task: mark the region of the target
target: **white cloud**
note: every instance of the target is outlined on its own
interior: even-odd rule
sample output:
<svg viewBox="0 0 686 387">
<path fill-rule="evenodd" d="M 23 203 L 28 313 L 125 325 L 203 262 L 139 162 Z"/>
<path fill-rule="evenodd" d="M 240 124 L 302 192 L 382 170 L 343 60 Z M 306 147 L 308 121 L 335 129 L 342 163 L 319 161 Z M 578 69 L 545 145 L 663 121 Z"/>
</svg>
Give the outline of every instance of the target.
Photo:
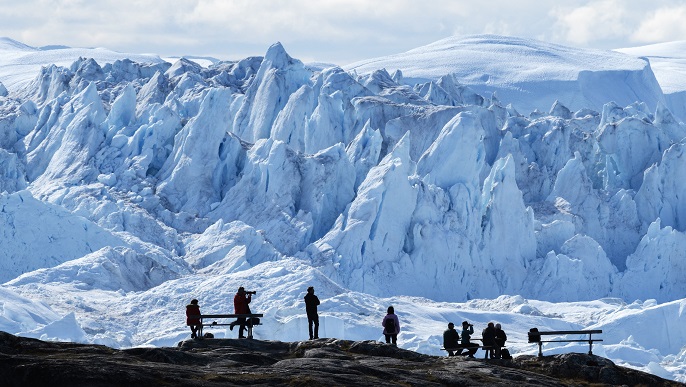
<svg viewBox="0 0 686 387">
<path fill-rule="evenodd" d="M 534 38 L 558 43 L 605 48 L 627 47 L 631 41 L 684 38 L 683 28 L 677 19 L 686 16 L 673 11 L 683 12 L 683 0 L 568 0 L 563 4 L 556 0 L 492 0 L 485 2 L 462 0 L 323 0 L 316 2 L 309 0 L 178 0 L 163 2 L 152 0 L 0 0 L 0 36 L 7 36 L 34 46 L 61 44 L 77 47 L 101 46 L 124 52 L 144 53 L 158 53 L 162 55 L 211 55 L 225 59 L 238 59 L 250 55 L 263 55 L 271 44 L 280 41 L 291 55 L 302 60 L 322 60 L 343 64 L 362 59 L 402 52 L 442 39 L 452 34 L 465 35 L 491 33 Z M 666 9 L 671 7 L 671 11 L 648 12 L 653 8 Z"/>
<path fill-rule="evenodd" d="M 410 0 L 397 0 L 382 2 L 372 2 L 365 0 L 331 0 L 314 3 L 308 0 L 270 1 L 238 0 L 231 1 L 215 0 L 207 0 L 198 3 L 182 22 L 189 25 L 203 25 L 210 29 L 224 30 L 229 33 L 241 34 L 235 38 L 248 40 L 253 39 L 274 41 L 279 35 L 296 39 L 320 40 L 330 42 L 330 38 L 360 42 L 360 38 L 376 41 L 382 41 L 392 36 L 399 38 L 407 37 L 408 33 L 412 31 L 434 29 L 436 25 L 440 25 L 453 18 L 465 16 L 463 8 L 456 7 L 446 0 L 436 1 L 437 8 L 427 8 L 425 4 Z"/>
<path fill-rule="evenodd" d="M 556 7 L 550 13 L 557 19 L 556 26 L 561 32 L 553 33 L 556 35 L 561 35 L 563 39 L 571 43 L 585 45 L 595 40 L 607 40 L 627 35 L 632 30 L 628 24 L 627 15 L 628 11 L 625 2 L 617 0 L 604 0 L 600 1 L 591 1 L 584 5 L 572 8 L 566 7 Z"/>
<path fill-rule="evenodd" d="M 489 23 L 484 26 L 483 33 L 501 35 L 514 35 L 513 30 L 509 24 L 505 22 L 501 22 L 499 23 Z"/>
<path fill-rule="evenodd" d="M 686 40 L 686 5 L 678 7 L 666 7 L 658 9 L 645 20 L 643 20 L 638 29 L 631 36 L 631 40 L 637 42 L 650 43 L 675 40 Z"/>
</svg>

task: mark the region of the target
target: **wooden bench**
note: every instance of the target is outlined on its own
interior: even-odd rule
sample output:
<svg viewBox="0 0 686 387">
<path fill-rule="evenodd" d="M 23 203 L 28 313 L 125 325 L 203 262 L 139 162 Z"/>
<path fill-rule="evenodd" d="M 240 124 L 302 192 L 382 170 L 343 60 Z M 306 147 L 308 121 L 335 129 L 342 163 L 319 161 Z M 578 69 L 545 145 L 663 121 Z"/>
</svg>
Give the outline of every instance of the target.
<svg viewBox="0 0 686 387">
<path fill-rule="evenodd" d="M 589 350 L 588 354 L 592 356 L 592 348 L 593 342 L 602 342 L 602 339 L 594 339 L 592 335 L 595 334 L 601 334 L 603 330 L 579 330 L 557 331 L 528 331 L 528 339 L 529 343 L 537 343 L 539 347 L 538 357 L 542 357 L 542 344 L 545 342 L 589 342 Z M 585 339 L 564 339 L 542 340 L 540 336 L 560 336 L 562 335 L 586 335 L 589 337 Z"/>
<path fill-rule="evenodd" d="M 480 349 L 484 351 L 485 353 L 484 358 L 487 358 L 488 353 L 486 351 L 492 350 L 497 348 L 494 346 L 475 345 L 477 346 L 470 347 L 473 348 Z M 469 349 L 470 348 L 466 347 L 446 348 L 442 347 L 441 350 L 448 351 L 460 352 L 463 351 L 468 351 Z M 502 346 L 499 348 L 506 348 L 506 346 Z M 482 340 L 480 339 L 471 339 L 474 340 Z"/>
<path fill-rule="evenodd" d="M 188 316 L 191 318 L 196 318 L 200 319 L 200 321 L 198 337 L 203 337 L 203 327 L 218 326 L 228 326 L 232 323 L 217 323 L 215 320 L 210 323 L 206 323 L 202 320 L 209 319 L 231 319 L 246 318 L 245 326 L 247 327 L 247 338 L 252 340 L 253 336 L 253 326 L 260 325 L 260 323 L 254 324 L 252 318 L 262 318 L 264 314 L 214 314 L 210 315 L 202 315 Z M 239 324 L 233 323 L 234 326 Z"/>
</svg>

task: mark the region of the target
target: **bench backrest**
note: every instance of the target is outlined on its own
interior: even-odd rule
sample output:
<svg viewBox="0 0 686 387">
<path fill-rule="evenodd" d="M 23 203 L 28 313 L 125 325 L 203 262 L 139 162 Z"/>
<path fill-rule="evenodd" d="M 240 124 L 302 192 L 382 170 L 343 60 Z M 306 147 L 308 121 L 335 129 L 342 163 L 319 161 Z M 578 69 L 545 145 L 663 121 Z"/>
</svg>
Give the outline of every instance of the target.
<svg viewBox="0 0 686 387">
<path fill-rule="evenodd" d="M 528 335 L 529 343 L 536 343 L 541 341 L 541 336 L 544 335 L 585 335 L 583 334 L 589 335 L 589 339 L 592 334 L 601 334 L 603 330 L 577 330 L 555 331 L 539 331 L 535 330 L 529 330 Z"/>
<path fill-rule="evenodd" d="M 602 333 L 602 330 L 578 330 L 574 331 L 571 330 L 567 331 L 544 331 L 534 332 L 540 335 L 557 335 L 578 334 L 598 334 Z"/>
</svg>

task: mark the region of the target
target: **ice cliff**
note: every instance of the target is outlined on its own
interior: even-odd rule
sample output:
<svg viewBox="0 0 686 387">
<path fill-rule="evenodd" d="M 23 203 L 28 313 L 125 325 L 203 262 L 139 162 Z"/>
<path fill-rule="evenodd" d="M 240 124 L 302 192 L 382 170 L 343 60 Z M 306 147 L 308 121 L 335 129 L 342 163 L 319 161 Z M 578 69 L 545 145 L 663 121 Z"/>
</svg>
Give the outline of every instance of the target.
<svg viewBox="0 0 686 387">
<path fill-rule="evenodd" d="M 201 249 L 195 240 L 228 238 L 237 231 L 259 242 L 262 258 L 249 258 L 237 268 L 266 260 L 301 259 L 350 289 L 382 296 L 403 294 L 456 301 L 511 293 L 539 299 L 561 301 L 620 296 L 668 301 L 679 298 L 686 281 L 669 273 L 678 272 L 678 251 L 686 225 L 686 202 L 680 198 L 683 170 L 681 161 L 686 130 L 661 103 L 654 109 L 641 101 L 623 107 L 608 99 L 600 112 L 585 108 L 573 112 L 557 101 L 546 114 L 536 111 L 526 116 L 492 96 L 481 96 L 448 75 L 413 88 L 403 82 L 403 73 L 391 75 L 382 69 L 362 76 L 335 68 L 314 72 L 292 57 L 277 43 L 263 56 L 204 68 L 184 59 L 171 66 L 119 61 L 102 67 L 95 61 L 82 58 L 70 67 L 46 66 L 27 88 L 0 96 L 0 173 L 4 281 L 38 268 L 46 269 L 110 246 L 122 246 L 143 255 L 155 250 L 176 272 L 200 268 L 224 259 L 214 249 Z M 220 250 L 228 258 L 234 250 L 229 244 Z M 45 230 L 30 226 L 38 217 Z M 58 247 L 62 237 L 71 241 L 67 247 Z"/>
</svg>

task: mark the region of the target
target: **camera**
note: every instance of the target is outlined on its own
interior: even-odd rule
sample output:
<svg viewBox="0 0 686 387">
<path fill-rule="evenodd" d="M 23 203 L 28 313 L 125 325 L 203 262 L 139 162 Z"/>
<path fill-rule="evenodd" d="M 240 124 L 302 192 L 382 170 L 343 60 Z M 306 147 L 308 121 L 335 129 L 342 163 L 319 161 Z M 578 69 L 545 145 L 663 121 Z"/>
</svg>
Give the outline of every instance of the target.
<svg viewBox="0 0 686 387">
<path fill-rule="evenodd" d="M 256 291 L 247 291 L 244 293 L 254 295 L 256 294 Z"/>
</svg>

